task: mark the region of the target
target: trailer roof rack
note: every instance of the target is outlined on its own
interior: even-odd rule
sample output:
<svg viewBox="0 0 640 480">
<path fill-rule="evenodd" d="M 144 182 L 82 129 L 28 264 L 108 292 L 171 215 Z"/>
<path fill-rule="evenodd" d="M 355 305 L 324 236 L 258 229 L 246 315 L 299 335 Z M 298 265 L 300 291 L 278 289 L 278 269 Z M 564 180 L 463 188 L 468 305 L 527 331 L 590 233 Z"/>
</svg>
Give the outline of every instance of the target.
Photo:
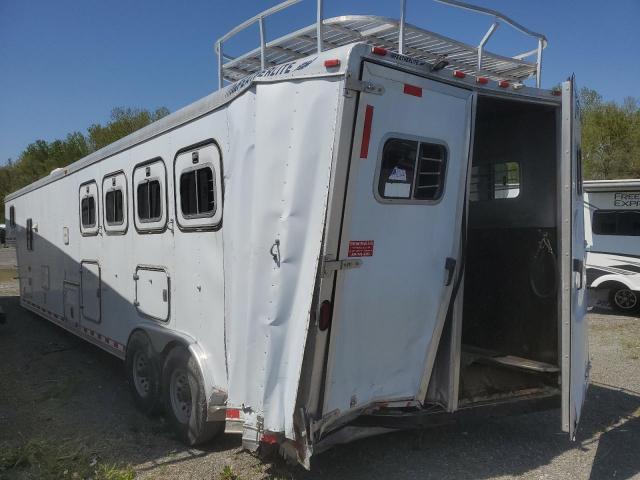
<svg viewBox="0 0 640 480">
<path fill-rule="evenodd" d="M 497 11 L 475 6 L 456 0 L 435 0 L 441 3 L 494 17 L 494 22 L 476 47 L 415 26 L 405 22 L 405 0 L 401 0 L 400 20 L 368 15 L 357 15 L 343 16 L 327 19 L 322 18 L 322 0 L 317 0 L 317 18 L 316 23 L 270 42 L 265 41 L 264 18 L 302 1 L 298 0 L 287 0 L 255 16 L 239 25 L 218 40 L 215 45 L 218 58 L 219 87 L 224 86 L 224 81 L 233 82 L 264 69 L 311 55 L 317 52 L 357 42 L 363 42 L 397 52 L 433 64 L 446 57 L 447 69 L 460 70 L 466 74 L 486 77 L 496 80 L 508 80 L 520 82 L 535 76 L 536 86 L 540 88 L 542 53 L 547 44 L 545 36 L 530 30 Z M 485 51 L 484 47 L 501 22 L 506 23 L 522 33 L 537 40 L 537 48 L 513 57 L 503 56 Z M 260 47 L 234 58 L 224 53 L 223 45 L 230 37 L 256 23 L 260 26 Z M 536 61 L 524 60 L 536 54 Z"/>
</svg>

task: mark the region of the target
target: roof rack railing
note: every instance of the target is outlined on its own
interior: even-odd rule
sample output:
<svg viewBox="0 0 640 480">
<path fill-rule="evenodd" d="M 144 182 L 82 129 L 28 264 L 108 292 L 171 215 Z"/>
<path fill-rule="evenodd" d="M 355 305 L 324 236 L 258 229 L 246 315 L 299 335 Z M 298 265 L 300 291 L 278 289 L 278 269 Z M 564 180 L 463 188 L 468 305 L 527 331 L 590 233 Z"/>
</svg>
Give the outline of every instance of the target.
<svg viewBox="0 0 640 480">
<path fill-rule="evenodd" d="M 430 60 L 443 54 L 452 60 L 452 66 L 496 77 L 503 75 L 520 81 L 535 75 L 537 88 L 541 86 L 542 53 L 547 44 L 546 36 L 533 31 L 495 10 L 477 6 L 457 0 L 434 0 L 446 5 L 491 16 L 495 19 L 476 48 L 413 26 L 406 23 L 406 0 L 400 0 L 400 19 L 392 25 L 389 20 L 378 17 L 354 16 L 323 20 L 323 0 L 316 0 L 316 22 L 314 28 L 308 27 L 271 42 L 267 43 L 265 36 L 265 18 L 298 3 L 303 0 L 287 0 L 256 15 L 237 26 L 216 41 L 215 46 L 218 62 L 218 86 L 222 89 L 225 80 L 233 81 L 272 65 L 281 63 L 312 54 L 308 44 L 312 41 L 316 52 L 321 53 L 325 44 L 332 48 L 357 41 L 362 41 L 394 48 L 401 54 L 407 54 Z M 537 48 L 512 57 L 503 57 L 485 52 L 485 46 L 501 22 L 503 22 L 524 34 L 537 39 Z M 259 50 L 255 50 L 235 58 L 224 53 L 224 42 L 255 23 L 259 24 L 260 45 Z M 384 32 L 379 34 L 368 34 L 363 25 L 377 22 Z M 523 60 L 537 54 L 535 65 Z M 471 54 L 477 57 L 473 65 L 469 58 Z M 396 32 L 397 27 L 397 41 L 389 37 Z M 443 50 L 443 46 L 448 47 L 448 51 Z M 322 34 L 328 28 L 328 34 Z"/>
</svg>

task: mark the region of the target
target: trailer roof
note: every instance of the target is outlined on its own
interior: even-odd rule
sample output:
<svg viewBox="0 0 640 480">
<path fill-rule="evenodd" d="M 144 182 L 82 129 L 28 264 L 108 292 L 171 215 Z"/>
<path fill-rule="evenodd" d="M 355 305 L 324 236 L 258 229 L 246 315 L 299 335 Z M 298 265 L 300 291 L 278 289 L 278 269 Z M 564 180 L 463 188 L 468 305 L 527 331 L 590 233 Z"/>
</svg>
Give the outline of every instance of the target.
<svg viewBox="0 0 640 480">
<path fill-rule="evenodd" d="M 585 191 L 590 192 L 597 192 L 616 191 L 624 189 L 640 190 L 640 179 L 617 179 L 615 180 L 598 180 L 584 181 L 583 184 Z"/>
<path fill-rule="evenodd" d="M 444 57 L 449 64 L 446 68 L 460 70 L 467 74 L 488 77 L 494 80 L 508 80 L 521 82 L 537 74 L 537 64 L 520 58 L 503 56 L 485 51 L 482 54 L 481 68 L 478 67 L 478 47 L 469 45 L 433 32 L 405 23 L 403 53 L 413 58 L 432 63 L 439 61 Z M 348 15 L 322 20 L 322 38 L 323 50 L 359 42 L 363 42 L 395 51 L 399 51 L 400 21 L 384 17 L 365 15 Z M 265 44 L 264 55 L 265 65 L 272 66 L 305 57 L 317 52 L 317 26 L 314 24 Z M 259 47 L 236 58 L 225 61 L 221 67 L 224 79 L 231 82 L 238 80 L 261 70 L 262 49 Z"/>
</svg>

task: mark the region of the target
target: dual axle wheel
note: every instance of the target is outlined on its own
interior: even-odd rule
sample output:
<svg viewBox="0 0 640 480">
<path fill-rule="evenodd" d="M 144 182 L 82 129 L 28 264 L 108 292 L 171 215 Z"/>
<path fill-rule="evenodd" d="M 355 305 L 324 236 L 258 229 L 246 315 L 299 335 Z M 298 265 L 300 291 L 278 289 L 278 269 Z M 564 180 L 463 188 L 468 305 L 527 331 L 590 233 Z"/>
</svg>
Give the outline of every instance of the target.
<svg viewBox="0 0 640 480">
<path fill-rule="evenodd" d="M 156 413 L 163 408 L 174 431 L 181 441 L 191 446 L 203 443 L 211 439 L 224 430 L 224 421 L 207 422 L 207 405 L 203 379 L 197 365 L 187 349 L 179 345 L 170 350 L 160 366 L 161 359 L 154 351 L 148 336 L 142 332 L 135 332 L 129 342 L 125 364 L 127 378 L 137 407 L 147 414 Z"/>
</svg>

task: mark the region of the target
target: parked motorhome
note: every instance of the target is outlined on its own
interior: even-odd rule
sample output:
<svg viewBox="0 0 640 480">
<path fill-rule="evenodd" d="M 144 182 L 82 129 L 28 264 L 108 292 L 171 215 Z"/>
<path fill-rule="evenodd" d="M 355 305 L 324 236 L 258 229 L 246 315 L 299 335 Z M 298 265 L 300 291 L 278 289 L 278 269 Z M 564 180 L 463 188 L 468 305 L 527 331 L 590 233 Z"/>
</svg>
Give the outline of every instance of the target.
<svg viewBox="0 0 640 480">
<path fill-rule="evenodd" d="M 584 182 L 585 194 L 585 233 L 587 253 L 586 259 L 588 287 L 598 291 L 595 295 L 596 299 L 603 296 L 597 294 L 602 292 L 612 307 L 619 311 L 628 313 L 637 311 L 640 305 L 640 180 L 605 180 Z"/>
<path fill-rule="evenodd" d="M 586 345 L 583 205 L 579 157 L 579 114 L 573 77 L 555 90 L 540 89 L 541 56 L 547 40 L 500 13 L 446 0 L 495 18 L 535 38 L 536 50 L 510 58 L 484 49 L 495 23 L 477 48 L 405 23 L 375 16 L 351 16 L 323 19 L 320 1 L 316 24 L 267 43 L 262 36 L 259 49 L 230 58 L 223 48 L 232 35 L 296 1 L 285 2 L 251 19 L 218 41 L 220 90 L 6 197 L 9 234 L 16 238 L 22 306 L 124 360 L 135 401 L 148 412 L 162 405 L 180 437 L 190 445 L 206 442 L 226 427 L 242 430 L 243 446 L 254 449 L 269 443 L 308 467 L 311 455 L 335 444 L 394 429 L 423 426 L 433 418 L 505 405 L 516 407 L 560 406 L 563 431 L 575 436 L 587 384 L 588 356 Z"/>
</svg>

